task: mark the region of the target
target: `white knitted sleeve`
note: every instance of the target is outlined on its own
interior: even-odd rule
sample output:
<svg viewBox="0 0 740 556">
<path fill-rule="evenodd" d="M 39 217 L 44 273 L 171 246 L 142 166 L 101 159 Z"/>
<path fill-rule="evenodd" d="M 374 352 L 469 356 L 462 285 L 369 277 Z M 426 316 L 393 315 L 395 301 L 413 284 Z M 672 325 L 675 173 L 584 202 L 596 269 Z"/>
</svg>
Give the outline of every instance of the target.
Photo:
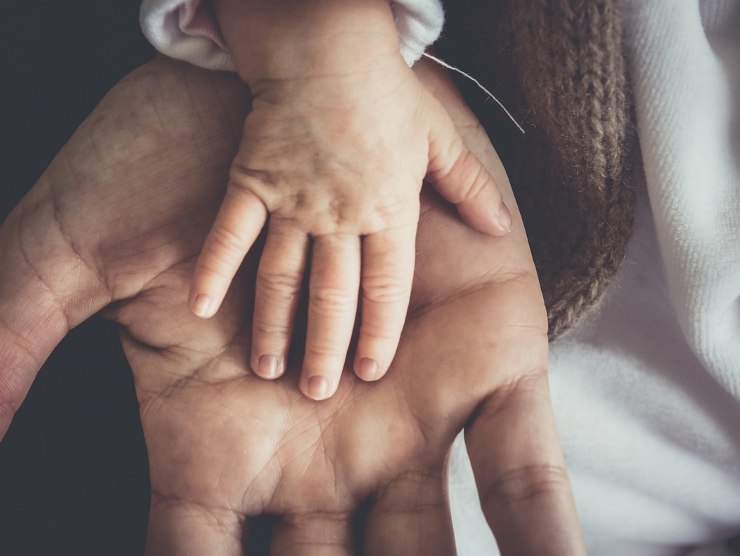
<svg viewBox="0 0 740 556">
<path fill-rule="evenodd" d="M 143 0 L 140 12 L 141 26 L 144 34 L 157 50 L 170 57 L 187 61 L 195 65 L 209 69 L 234 71 L 235 67 L 218 27 L 210 2 L 203 0 Z M 391 4 L 401 44 L 401 53 L 409 66 L 413 65 L 421 56 L 425 49 L 437 39 L 442 29 L 444 18 L 441 0 L 393 0 Z"/>
</svg>

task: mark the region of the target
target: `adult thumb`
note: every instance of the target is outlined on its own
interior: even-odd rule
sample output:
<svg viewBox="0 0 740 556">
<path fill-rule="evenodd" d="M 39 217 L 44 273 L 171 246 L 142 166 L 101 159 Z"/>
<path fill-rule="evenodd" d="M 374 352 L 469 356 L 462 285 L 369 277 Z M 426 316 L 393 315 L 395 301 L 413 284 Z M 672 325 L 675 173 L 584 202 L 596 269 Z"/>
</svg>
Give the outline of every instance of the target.
<svg viewBox="0 0 740 556">
<path fill-rule="evenodd" d="M 51 352 L 71 328 L 85 320 L 108 303 L 110 298 L 99 278 L 75 249 L 74 243 L 65 237 L 63 229 L 57 219 L 51 186 L 45 174 L 0 226 L 0 439 L 4 436 L 15 414 L 25 397 L 37 373 Z"/>
</svg>

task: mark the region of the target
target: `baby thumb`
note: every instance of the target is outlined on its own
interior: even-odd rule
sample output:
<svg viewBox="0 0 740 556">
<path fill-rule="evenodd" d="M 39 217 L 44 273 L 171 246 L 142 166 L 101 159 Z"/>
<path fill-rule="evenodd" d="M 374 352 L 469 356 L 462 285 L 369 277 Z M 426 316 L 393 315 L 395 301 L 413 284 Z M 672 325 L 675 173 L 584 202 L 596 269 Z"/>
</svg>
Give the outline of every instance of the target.
<svg viewBox="0 0 740 556">
<path fill-rule="evenodd" d="M 501 192 L 488 170 L 465 145 L 446 109 L 437 103 L 430 133 L 429 148 L 429 162 L 427 170 L 427 179 L 446 200 L 455 205 L 462 220 L 471 227 L 484 233 L 495 236 L 504 235 L 511 231 L 512 223 L 511 213 L 504 202 Z"/>
</svg>

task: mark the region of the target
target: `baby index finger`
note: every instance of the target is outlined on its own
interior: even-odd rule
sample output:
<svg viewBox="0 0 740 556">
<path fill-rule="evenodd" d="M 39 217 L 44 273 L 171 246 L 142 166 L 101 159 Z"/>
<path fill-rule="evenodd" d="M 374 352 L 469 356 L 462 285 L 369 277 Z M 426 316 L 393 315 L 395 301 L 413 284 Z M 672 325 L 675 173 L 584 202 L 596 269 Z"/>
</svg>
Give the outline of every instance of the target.
<svg viewBox="0 0 740 556">
<path fill-rule="evenodd" d="M 194 314 L 203 318 L 208 318 L 214 315 L 220 306 L 231 282 L 247 253 L 255 241 L 264 225 L 266 217 L 266 209 L 262 202 L 252 193 L 247 190 L 229 185 L 227 191 L 215 221 L 208 235 L 196 265 L 190 292 L 189 305 Z"/>
</svg>

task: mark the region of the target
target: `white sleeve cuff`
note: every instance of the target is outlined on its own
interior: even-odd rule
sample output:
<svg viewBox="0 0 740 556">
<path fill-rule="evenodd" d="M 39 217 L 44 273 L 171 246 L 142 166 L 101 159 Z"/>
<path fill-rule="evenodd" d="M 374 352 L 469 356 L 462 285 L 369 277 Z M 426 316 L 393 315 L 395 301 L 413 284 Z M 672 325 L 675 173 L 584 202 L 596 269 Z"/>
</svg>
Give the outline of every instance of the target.
<svg viewBox="0 0 740 556">
<path fill-rule="evenodd" d="M 218 27 L 210 2 L 203 0 L 143 0 L 140 11 L 140 20 L 143 33 L 156 49 L 167 56 L 186 61 L 203 68 L 234 71 L 235 67 Z M 413 65 L 422 55 L 426 48 L 438 38 L 444 22 L 444 17 L 441 0 L 392 0 L 391 5 L 400 39 L 402 56 L 409 66 Z"/>
<path fill-rule="evenodd" d="M 140 10 L 140 23 L 145 36 L 158 51 L 172 58 L 183 60 L 207 69 L 235 71 L 235 67 L 219 31 L 210 3 L 202 0 L 143 0 Z"/>
<path fill-rule="evenodd" d="M 401 46 L 401 53 L 407 64 L 411 66 L 420 59 L 425 50 L 439 38 L 444 22 L 444 15 L 441 0 L 393 0 L 391 5 L 399 35 Z"/>
</svg>

